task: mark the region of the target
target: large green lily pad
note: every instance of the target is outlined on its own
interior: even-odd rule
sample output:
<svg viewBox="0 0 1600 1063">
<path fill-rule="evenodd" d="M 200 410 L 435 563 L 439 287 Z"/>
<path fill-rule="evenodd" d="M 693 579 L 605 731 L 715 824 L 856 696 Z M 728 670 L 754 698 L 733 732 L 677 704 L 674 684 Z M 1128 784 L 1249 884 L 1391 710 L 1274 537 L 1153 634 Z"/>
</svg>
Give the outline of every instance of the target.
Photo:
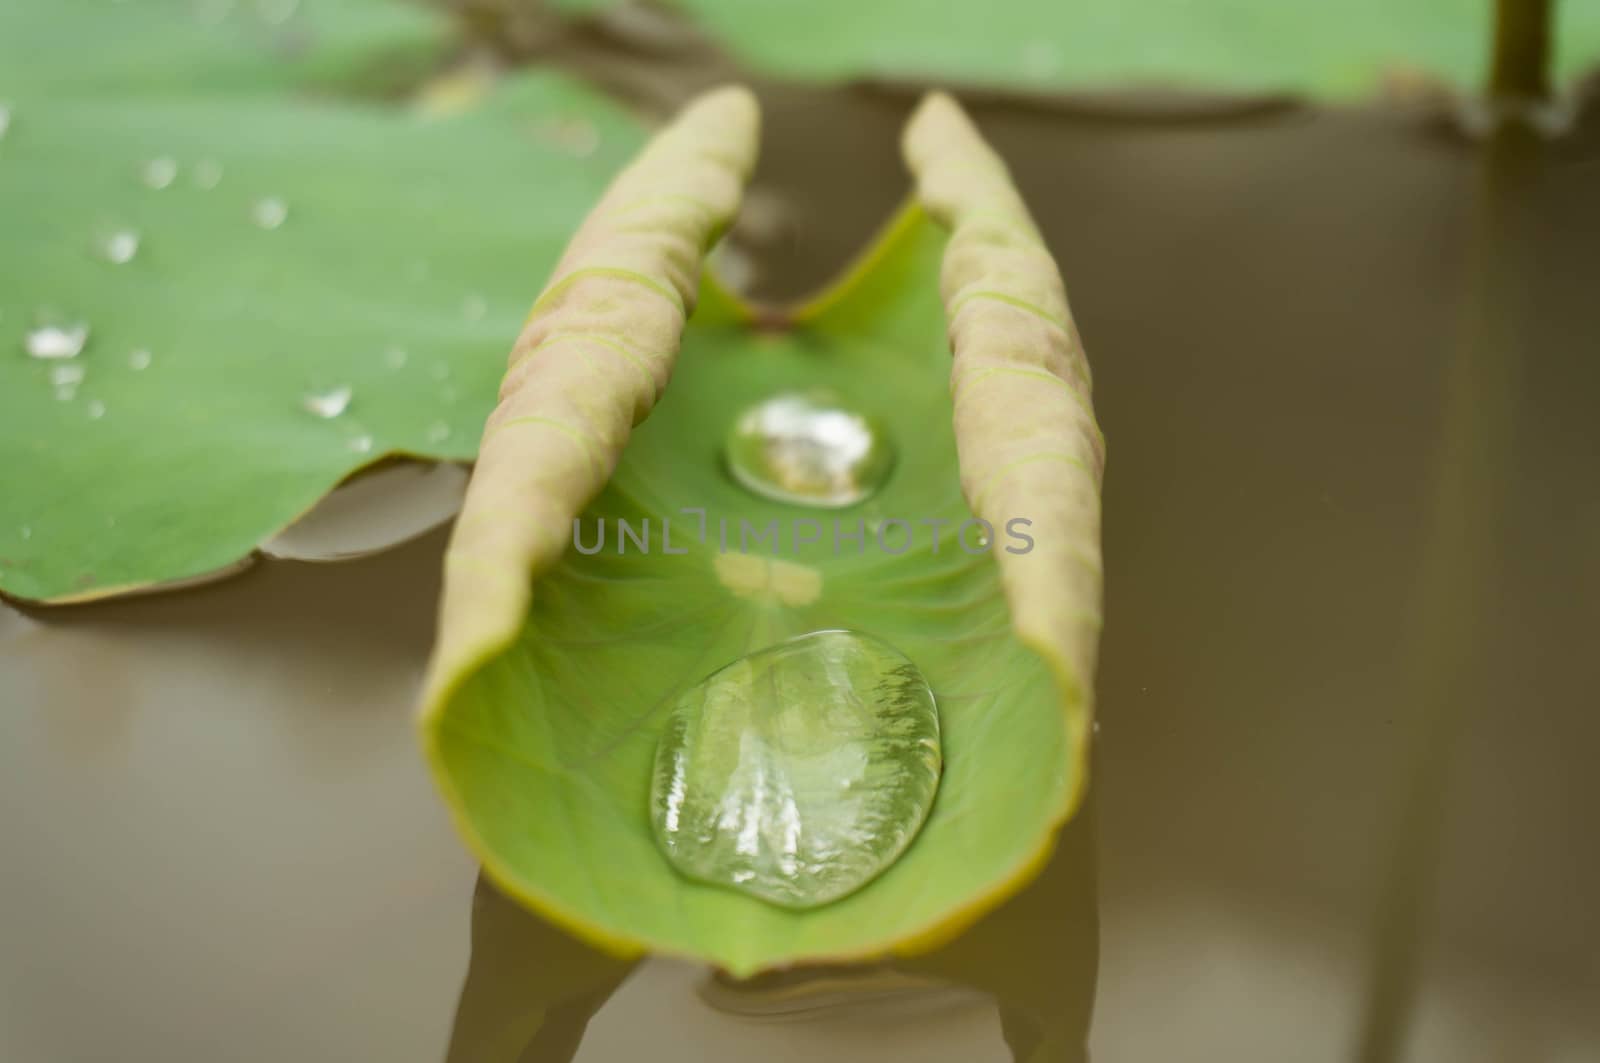
<svg viewBox="0 0 1600 1063">
<path fill-rule="evenodd" d="M 796 77 L 835 79 L 869 74 L 959 80 L 1026 88 L 1095 88 L 1143 82 L 1206 89 L 1294 91 L 1341 98 L 1370 91 L 1386 71 L 1422 71 L 1465 87 L 1479 85 L 1487 68 L 1492 4 L 1487 0 L 1347 0 L 1341 3 L 1298 3 L 1269 0 L 1014 0 L 1002 3 L 934 0 L 672 0 L 740 58 L 765 71 Z M 1600 59 L 1600 4 L 1569 0 L 1556 4 L 1556 74 L 1566 79 Z M 598 9 L 612 0 L 561 0 L 568 9 Z"/>
<path fill-rule="evenodd" d="M 17 0 L 0 9 L 0 101 L 10 112 L 0 156 L 0 591 L 27 599 L 87 598 L 214 570 L 240 559 L 356 469 L 391 453 L 469 459 L 492 404 L 507 345 L 578 217 L 641 139 L 636 123 L 592 93 L 548 73 L 505 80 L 473 107 L 450 115 L 373 98 L 436 63 L 449 43 L 449 21 L 397 0 L 303 0 L 299 5 Z M 26 334 L 46 321 L 89 326 L 87 344 L 76 359 L 40 360 L 25 353 Z M 107 260 L 100 243 L 121 230 L 138 234 L 137 254 L 120 265 Z M 350 390 L 344 413 L 326 419 L 306 409 L 306 398 Z M 287 209 L 275 228 L 273 200 Z"/>
</svg>

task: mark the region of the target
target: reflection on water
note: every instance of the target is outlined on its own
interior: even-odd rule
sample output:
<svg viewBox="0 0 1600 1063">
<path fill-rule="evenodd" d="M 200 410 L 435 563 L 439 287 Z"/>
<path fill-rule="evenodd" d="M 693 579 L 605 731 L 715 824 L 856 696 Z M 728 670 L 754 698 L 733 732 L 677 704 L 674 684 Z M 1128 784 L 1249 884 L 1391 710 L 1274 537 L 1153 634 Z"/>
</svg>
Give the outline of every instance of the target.
<svg viewBox="0 0 1600 1063">
<path fill-rule="evenodd" d="M 768 1062 L 823 1058 L 839 1063 L 883 1059 L 962 1063 L 1065 1063 L 1084 1060 L 1099 960 L 1092 800 L 1062 833 L 1055 854 L 1035 882 L 953 941 L 925 955 L 861 965 L 790 969 L 739 982 L 720 973 L 675 961 L 618 959 L 594 950 L 503 896 L 481 876 L 472 901 L 471 957 L 447 1053 L 447 1063 L 593 1063 L 648 1055 L 658 1063 L 760 1058 Z"/>
</svg>

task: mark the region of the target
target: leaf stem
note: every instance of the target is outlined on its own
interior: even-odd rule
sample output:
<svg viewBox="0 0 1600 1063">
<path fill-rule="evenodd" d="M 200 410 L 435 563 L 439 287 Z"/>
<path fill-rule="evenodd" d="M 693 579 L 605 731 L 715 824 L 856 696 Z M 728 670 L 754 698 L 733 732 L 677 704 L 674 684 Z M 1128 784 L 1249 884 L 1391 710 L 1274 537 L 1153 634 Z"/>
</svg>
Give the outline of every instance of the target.
<svg viewBox="0 0 1600 1063">
<path fill-rule="evenodd" d="M 1491 96 L 1497 99 L 1519 98 L 1543 100 L 1549 96 L 1549 61 L 1553 41 L 1552 22 L 1553 0 L 1496 0 L 1496 9 L 1492 65 L 1489 89 Z"/>
</svg>

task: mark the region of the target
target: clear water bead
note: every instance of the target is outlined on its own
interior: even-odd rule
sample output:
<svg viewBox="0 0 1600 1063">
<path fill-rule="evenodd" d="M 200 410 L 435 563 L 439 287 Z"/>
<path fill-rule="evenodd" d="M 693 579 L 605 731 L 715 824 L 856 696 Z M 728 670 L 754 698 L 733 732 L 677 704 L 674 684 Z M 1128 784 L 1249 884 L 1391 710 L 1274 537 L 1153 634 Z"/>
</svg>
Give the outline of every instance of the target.
<svg viewBox="0 0 1600 1063">
<path fill-rule="evenodd" d="M 168 188 L 177 177 L 179 167 L 175 159 L 164 156 L 149 160 L 143 165 L 141 176 L 144 184 L 151 189 L 160 190 Z"/>
<path fill-rule="evenodd" d="M 864 886 L 895 862 L 918 833 L 933 802 L 942 769 L 937 709 L 927 681 L 909 659 L 876 638 L 850 631 L 820 631 L 741 657 L 681 695 L 672 706 L 655 757 L 651 795 L 652 823 L 659 843 L 671 863 L 687 877 L 736 889 L 781 906 L 806 909 L 834 901 Z"/>
<path fill-rule="evenodd" d="M 82 351 L 89 335 L 89 325 L 80 323 L 72 325 L 44 325 L 27 332 L 24 341 L 25 350 L 32 357 L 42 359 L 56 359 L 77 357 Z"/>
<path fill-rule="evenodd" d="M 251 219 L 256 226 L 265 230 L 275 230 L 282 226 L 288 215 L 288 206 L 282 199 L 275 197 L 267 197 L 258 200 L 251 206 Z"/>
<path fill-rule="evenodd" d="M 725 460 L 734 479 L 754 493 L 783 502 L 824 507 L 846 507 L 870 497 L 886 480 L 894 462 L 893 449 L 880 423 L 865 414 L 849 408 L 825 393 L 785 393 L 756 404 L 738 416 L 725 441 Z"/>
<path fill-rule="evenodd" d="M 124 264 L 132 261 L 139 249 L 140 243 L 139 234 L 131 230 L 118 230 L 106 235 L 100 242 L 99 251 L 102 258 L 113 264 Z"/>
<path fill-rule="evenodd" d="M 353 395 L 352 388 L 345 386 L 321 392 L 308 393 L 303 399 L 303 407 L 309 412 L 326 420 L 341 416 L 348 407 Z"/>
<path fill-rule="evenodd" d="M 131 351 L 128 357 L 128 363 L 130 368 L 136 371 L 141 371 L 149 367 L 153 358 L 149 350 L 140 348 Z"/>
<path fill-rule="evenodd" d="M 12 117 L 12 111 L 9 105 L 4 104 L 0 104 L 0 138 L 4 138 L 10 126 Z"/>
<path fill-rule="evenodd" d="M 360 435 L 350 439 L 348 446 L 350 450 L 356 453 L 369 453 L 373 448 L 373 438 L 369 435 Z"/>
<path fill-rule="evenodd" d="M 87 403 L 86 408 L 87 415 L 90 419 L 99 420 L 105 416 L 107 409 L 106 404 L 100 400 L 92 400 Z"/>
</svg>

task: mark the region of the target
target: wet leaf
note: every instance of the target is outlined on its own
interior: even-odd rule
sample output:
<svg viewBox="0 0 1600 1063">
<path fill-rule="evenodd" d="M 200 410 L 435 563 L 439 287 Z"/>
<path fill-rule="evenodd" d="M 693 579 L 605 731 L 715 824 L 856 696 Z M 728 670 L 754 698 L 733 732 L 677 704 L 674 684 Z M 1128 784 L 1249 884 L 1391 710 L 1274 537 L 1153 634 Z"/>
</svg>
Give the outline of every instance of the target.
<svg viewBox="0 0 1600 1063">
<path fill-rule="evenodd" d="M 530 290 L 548 273 L 578 217 L 641 139 L 634 123 L 594 94 L 548 73 L 509 78 L 470 109 L 447 115 L 368 97 L 398 69 L 425 70 L 450 42 L 448 22 L 399 0 L 304 0 L 297 4 L 21 0 L 0 10 L 0 100 L 9 115 L 0 148 L 0 585 L 15 596 L 53 601 L 97 596 L 227 567 L 290 522 L 353 470 L 393 453 L 470 459 Z M 67 339 L 86 329 L 79 353 L 31 357 L 28 336 L 48 326 Z M 591 134 L 583 153 L 542 133 L 551 121 L 582 124 Z"/>
<path fill-rule="evenodd" d="M 622 952 L 650 949 L 701 957 L 741 974 L 785 963 L 915 949 L 941 940 L 1021 886 L 1039 867 L 1082 792 L 1099 610 L 1098 437 L 1088 405 L 1087 372 L 1055 271 L 1002 167 L 950 101 L 935 97 L 912 124 L 906 147 L 927 207 L 910 206 L 842 284 L 777 327 L 708 285 L 673 358 L 684 272 L 641 253 L 626 284 L 609 274 L 619 206 L 652 184 L 678 204 L 707 203 L 707 211 L 658 215 L 659 246 L 638 228 L 635 250 L 701 240 L 732 212 L 724 184 L 711 196 L 642 163 L 622 179 L 580 233 L 568 262 L 588 265 L 595 283 L 586 294 L 556 280 L 524 333 L 447 559 L 442 623 L 419 722 L 425 748 L 463 835 L 499 888 L 584 936 Z M 650 797 L 655 751 L 676 698 L 722 666 L 787 638 L 836 627 L 872 634 L 906 655 L 926 677 L 937 700 L 944 762 L 938 796 L 919 836 L 878 879 L 824 907 L 791 911 L 675 872 L 652 835 Z M 774 394 L 822 392 L 871 418 L 889 435 L 898 459 L 876 494 L 850 508 L 809 509 L 747 489 L 728 471 L 722 446 L 739 416 Z M 726 120 L 657 147 L 662 158 L 717 158 L 742 167 L 750 146 L 737 139 L 709 148 Z M 651 547 L 617 539 L 618 520 L 649 529 Z M 1031 550 L 1005 523 L 1034 520 Z M 583 549 L 570 541 L 579 511 Z M 1021 431 L 997 434 L 1002 417 Z M 612 537 L 593 550 L 599 526 Z"/>
<path fill-rule="evenodd" d="M 795 77 L 832 79 L 874 74 L 1035 88 L 1103 88 L 1136 83 L 1253 91 L 1296 91 L 1342 98 L 1370 91 L 1385 73 L 1423 71 L 1461 86 L 1480 86 L 1487 66 L 1492 5 L 1485 0 L 1355 0 L 1343 3 L 1284 3 L 1277 0 L 1125 0 L 1097 3 L 1033 0 L 992 3 L 949 0 L 673 0 L 741 59 L 764 71 Z M 1556 71 L 1561 78 L 1573 77 L 1600 59 L 1600 6 L 1572 0 L 1554 5 L 1557 30 Z M 560 0 L 568 10 L 594 10 L 613 0 Z"/>
</svg>

